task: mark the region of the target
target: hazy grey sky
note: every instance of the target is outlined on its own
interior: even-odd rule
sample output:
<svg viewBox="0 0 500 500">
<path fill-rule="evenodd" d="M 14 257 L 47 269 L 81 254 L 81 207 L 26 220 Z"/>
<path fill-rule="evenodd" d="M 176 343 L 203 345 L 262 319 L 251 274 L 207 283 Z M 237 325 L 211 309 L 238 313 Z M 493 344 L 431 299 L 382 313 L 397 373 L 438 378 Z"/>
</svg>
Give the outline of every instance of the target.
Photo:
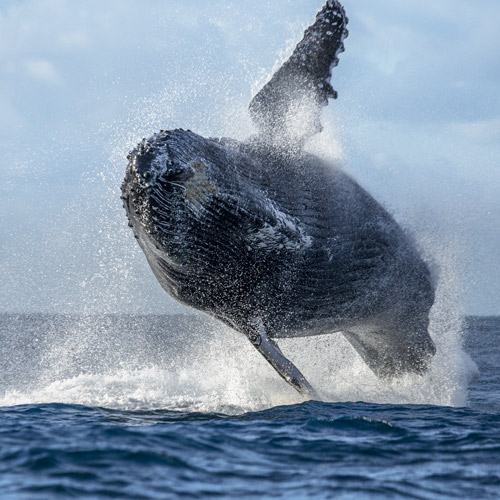
<svg viewBox="0 0 500 500">
<path fill-rule="evenodd" d="M 139 139 L 163 128 L 186 127 L 204 135 L 244 138 L 252 131 L 245 108 L 253 94 L 291 50 L 322 5 L 322 0 L 242 0 L 234 1 L 145 0 L 75 1 L 65 0 L 0 0 L 0 200 L 0 311 L 170 312 L 181 309 L 159 288 L 128 228 L 118 195 L 128 152 Z M 497 0 L 379 0 L 345 0 L 351 32 L 332 81 L 340 96 L 325 111 L 326 130 L 318 140 L 320 147 L 332 142 L 331 152 L 342 157 L 346 169 L 392 211 L 398 220 L 414 233 L 426 255 L 443 269 L 468 314 L 500 314 L 500 38 L 499 34 L 500 4 Z"/>
</svg>

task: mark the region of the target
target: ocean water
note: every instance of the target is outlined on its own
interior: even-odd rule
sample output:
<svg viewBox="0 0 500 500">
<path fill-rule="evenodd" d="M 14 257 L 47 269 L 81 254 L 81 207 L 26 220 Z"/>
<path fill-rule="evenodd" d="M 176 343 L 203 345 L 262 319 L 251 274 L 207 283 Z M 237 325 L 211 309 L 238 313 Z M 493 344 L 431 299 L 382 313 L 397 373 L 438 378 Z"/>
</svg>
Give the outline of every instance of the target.
<svg viewBox="0 0 500 500">
<path fill-rule="evenodd" d="M 500 318 L 468 318 L 462 322 L 433 322 L 438 352 L 428 374 L 384 383 L 376 379 L 340 335 L 284 341 L 281 345 L 316 388 L 324 401 L 305 401 L 279 378 L 242 336 L 200 316 L 92 316 L 0 315 L 0 499 L 53 499 L 80 498 L 99 499 L 232 498 L 473 499 L 500 498 Z"/>
</svg>

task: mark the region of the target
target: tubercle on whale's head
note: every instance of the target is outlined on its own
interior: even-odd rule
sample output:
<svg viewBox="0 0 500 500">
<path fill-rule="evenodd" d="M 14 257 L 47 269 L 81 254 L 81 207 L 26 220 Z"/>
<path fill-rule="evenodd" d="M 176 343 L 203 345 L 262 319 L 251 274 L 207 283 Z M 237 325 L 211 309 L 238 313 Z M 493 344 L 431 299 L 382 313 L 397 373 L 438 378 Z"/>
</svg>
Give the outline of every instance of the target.
<svg viewBox="0 0 500 500">
<path fill-rule="evenodd" d="M 172 133 L 163 130 L 147 139 L 143 139 L 128 155 L 129 164 L 127 170 L 135 174 L 137 182 L 142 186 L 146 188 L 154 186 L 157 180 L 161 178 L 166 180 L 183 182 L 194 175 L 194 169 L 184 162 L 176 161 L 175 156 L 170 148 L 169 141 Z"/>
<path fill-rule="evenodd" d="M 175 160 L 170 150 L 169 143 L 169 133 L 162 130 L 147 139 L 143 138 L 141 142 L 127 155 L 128 164 L 124 181 L 122 185 L 122 199 L 131 225 L 135 226 L 138 222 L 146 232 L 151 233 L 155 223 L 153 196 L 159 193 L 161 185 L 166 184 L 174 188 L 194 175 L 194 169 L 190 166 Z M 162 189 L 161 192 L 164 205 L 168 205 L 179 193 L 174 189 Z"/>
</svg>

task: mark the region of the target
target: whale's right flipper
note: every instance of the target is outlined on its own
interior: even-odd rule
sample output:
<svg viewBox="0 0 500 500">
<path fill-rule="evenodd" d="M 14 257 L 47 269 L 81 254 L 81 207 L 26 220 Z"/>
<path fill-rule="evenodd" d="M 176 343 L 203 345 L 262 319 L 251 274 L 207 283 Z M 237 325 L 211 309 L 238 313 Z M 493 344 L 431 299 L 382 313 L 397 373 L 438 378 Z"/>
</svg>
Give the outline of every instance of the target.
<svg viewBox="0 0 500 500">
<path fill-rule="evenodd" d="M 298 391 L 302 395 L 311 399 L 319 400 L 318 395 L 300 371 L 296 368 L 294 364 L 285 357 L 277 345 L 266 333 L 263 321 L 259 318 L 252 322 L 253 323 L 247 335 L 252 344 L 276 370 L 282 378 Z"/>
<path fill-rule="evenodd" d="M 344 40 L 348 33 L 346 26 L 348 21 L 343 6 L 336 0 L 328 0 L 322 10 L 318 13 L 314 24 L 305 31 L 303 38 L 296 47 L 292 55 L 273 76 L 271 80 L 258 92 L 249 105 L 249 109 L 252 120 L 258 129 L 261 139 L 272 141 L 274 145 L 281 143 L 285 146 L 293 145 L 300 148 L 308 137 L 322 130 L 320 119 L 321 108 L 327 105 L 329 98 L 336 98 L 337 94 L 330 85 L 331 71 L 338 63 L 338 54 L 344 51 Z"/>
</svg>

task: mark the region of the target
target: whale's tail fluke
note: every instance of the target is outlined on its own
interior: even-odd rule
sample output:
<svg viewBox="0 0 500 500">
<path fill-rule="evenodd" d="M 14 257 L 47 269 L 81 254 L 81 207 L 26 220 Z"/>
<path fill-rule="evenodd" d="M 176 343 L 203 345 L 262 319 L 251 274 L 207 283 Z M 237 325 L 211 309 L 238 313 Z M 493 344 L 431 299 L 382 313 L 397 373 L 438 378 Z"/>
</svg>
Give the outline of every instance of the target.
<svg viewBox="0 0 500 500">
<path fill-rule="evenodd" d="M 329 98 L 336 98 L 337 94 L 330 85 L 331 71 L 338 63 L 338 55 L 344 51 L 344 40 L 348 33 L 346 26 L 348 21 L 343 6 L 336 0 L 328 0 L 322 10 L 318 13 L 314 24 L 305 31 L 303 39 L 299 43 L 290 57 L 251 101 L 249 108 L 252 120 L 258 129 L 260 136 L 276 144 L 282 143 L 286 146 L 294 145 L 300 148 L 309 137 L 322 130 L 320 119 L 321 108 L 327 105 Z"/>
</svg>

